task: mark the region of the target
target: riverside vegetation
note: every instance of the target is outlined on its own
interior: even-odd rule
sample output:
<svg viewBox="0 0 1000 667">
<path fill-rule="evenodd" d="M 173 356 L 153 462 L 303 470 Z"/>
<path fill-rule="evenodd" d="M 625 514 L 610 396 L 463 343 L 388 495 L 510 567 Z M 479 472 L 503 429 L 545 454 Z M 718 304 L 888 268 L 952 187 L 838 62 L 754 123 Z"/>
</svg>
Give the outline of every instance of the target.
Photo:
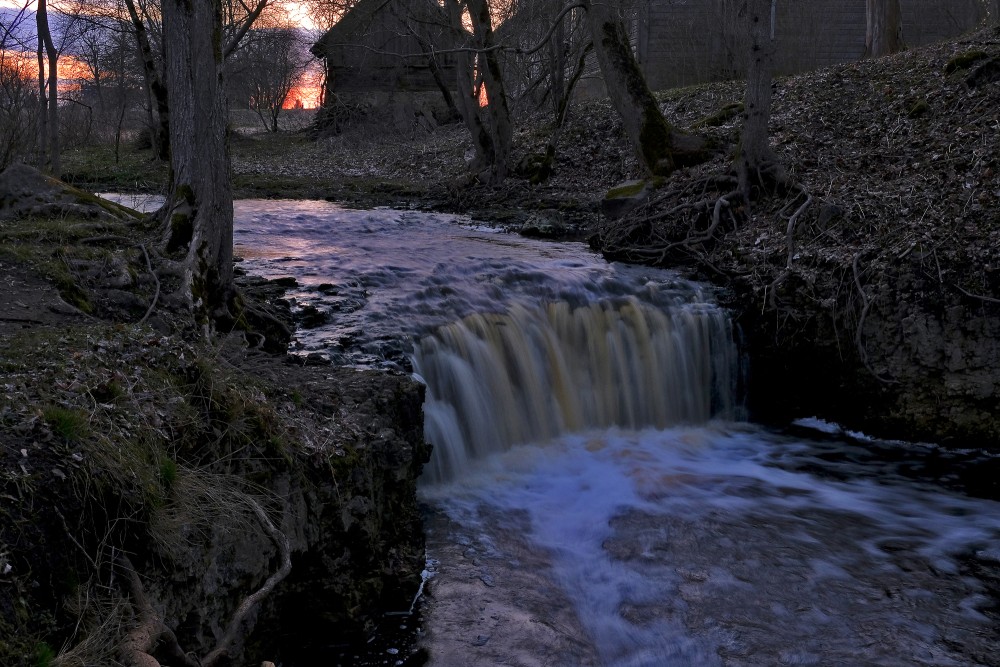
<svg viewBox="0 0 1000 667">
<path fill-rule="evenodd" d="M 300 647 L 307 653 L 332 627 L 343 641 L 372 625 L 376 609 L 413 592 L 421 565 L 421 539 L 413 487 L 428 452 L 420 434 L 421 389 L 406 377 L 290 364 L 255 348 L 261 338 L 240 328 L 212 342 L 203 341 L 156 298 L 162 289 L 148 257 L 156 233 L 134 219 L 77 213 L 0 221 L 1 448 L 0 480 L 0 661 L 4 664 L 114 664 L 140 627 L 156 635 L 162 652 L 178 648 L 205 657 L 220 649 L 255 661 Z M 609 103 L 594 101 L 573 106 L 549 180 L 539 186 L 517 177 L 487 188 L 463 177 L 469 142 L 457 125 L 385 138 L 372 126 L 314 140 L 303 133 L 233 136 L 235 189 L 238 196 L 327 198 L 364 205 L 390 204 L 465 211 L 510 228 L 557 238 L 587 238 L 610 257 L 675 267 L 723 287 L 722 298 L 742 327 L 750 363 L 748 398 L 753 418 L 778 422 L 814 414 L 881 435 L 996 448 L 1000 321 L 1000 126 L 1000 34 L 989 28 L 952 42 L 779 80 L 775 85 L 771 143 L 795 187 L 758 187 L 748 207 L 730 201 L 732 153 L 739 137 L 742 83 L 724 82 L 658 94 L 667 118 L 723 147 L 714 159 L 653 183 L 618 190 L 644 196 L 612 219 L 601 213 L 602 193 L 642 176 Z M 162 168 L 141 151 L 110 160 L 111 150 L 95 146 L 66 153 L 63 178 L 87 190 L 158 190 L 164 182 Z M 244 601 L 281 572 L 289 553 L 296 564 L 259 609 L 255 630 L 226 631 Z M 517 159 L 537 154 L 548 140 L 547 121 L 537 120 L 514 134 Z M 253 292 L 275 288 L 244 281 L 249 314 L 262 309 Z M 222 648 L 216 637 L 239 637 Z"/>
</svg>

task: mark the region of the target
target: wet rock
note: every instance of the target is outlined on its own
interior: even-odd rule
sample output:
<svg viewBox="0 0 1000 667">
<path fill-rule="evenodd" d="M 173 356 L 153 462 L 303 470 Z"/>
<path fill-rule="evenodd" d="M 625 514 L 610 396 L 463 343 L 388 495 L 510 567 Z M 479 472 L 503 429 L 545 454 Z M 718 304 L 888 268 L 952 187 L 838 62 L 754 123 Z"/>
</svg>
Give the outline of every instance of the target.
<svg viewBox="0 0 1000 667">
<path fill-rule="evenodd" d="M 530 213 L 520 230 L 521 235 L 530 238 L 557 239 L 565 238 L 570 232 L 561 212 L 552 210 L 544 210 Z"/>
<path fill-rule="evenodd" d="M 601 202 L 601 210 L 604 216 L 609 219 L 617 219 L 628 213 L 649 199 L 650 195 L 659 185 L 659 179 L 652 180 L 633 180 L 622 183 L 610 189 Z"/>
<path fill-rule="evenodd" d="M 312 329 L 324 325 L 330 321 L 330 315 L 326 311 L 322 310 L 311 304 L 305 304 L 299 311 L 295 313 L 296 322 L 304 329 Z"/>
</svg>

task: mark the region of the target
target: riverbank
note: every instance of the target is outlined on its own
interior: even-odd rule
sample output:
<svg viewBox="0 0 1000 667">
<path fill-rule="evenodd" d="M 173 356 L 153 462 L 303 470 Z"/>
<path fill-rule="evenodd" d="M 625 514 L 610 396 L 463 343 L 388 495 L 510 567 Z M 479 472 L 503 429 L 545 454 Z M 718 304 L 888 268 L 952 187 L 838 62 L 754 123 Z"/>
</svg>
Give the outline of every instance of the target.
<svg viewBox="0 0 1000 667">
<path fill-rule="evenodd" d="M 156 304 L 159 285 L 145 258 L 157 234 L 131 222 L 56 217 L 0 224 L 3 464 L 0 485 L 0 661 L 7 665 L 108 663 L 125 627 L 150 618 L 130 600 L 145 597 L 185 650 L 205 655 L 242 599 L 282 569 L 282 543 L 268 523 L 287 538 L 293 565 L 282 591 L 265 604 L 243 649 L 249 659 L 275 658 L 294 646 L 344 646 L 374 623 L 380 607 L 406 600 L 413 590 L 395 591 L 392 582 L 416 584 L 423 559 L 413 484 L 427 453 L 420 432 L 420 389 L 406 377 L 323 367 L 298 367 L 248 349 L 242 333 L 207 344 Z M 457 125 L 404 137 L 385 137 L 372 128 L 316 141 L 297 134 L 234 136 L 234 180 L 239 197 L 294 197 L 462 211 L 513 229 L 564 239 L 590 235 L 608 256 L 674 267 L 716 284 L 741 326 L 751 365 L 747 392 L 754 419 L 778 423 L 813 414 L 888 437 L 941 441 L 959 447 L 998 446 L 996 403 L 1000 327 L 999 146 L 1000 83 L 989 78 L 999 53 L 997 32 L 984 31 L 951 43 L 782 80 L 776 84 L 772 129 L 777 153 L 798 188 L 761 197 L 712 226 L 715 205 L 728 191 L 729 156 L 673 175 L 645 204 L 613 222 L 600 214 L 604 192 L 639 175 L 609 104 L 598 102 L 576 106 L 563 135 L 553 178 L 539 187 L 514 177 L 499 187 L 471 186 L 463 175 L 469 140 Z M 722 83 L 663 93 L 660 101 L 670 121 L 732 146 L 738 140 L 740 84 Z M 162 167 L 133 151 L 116 161 L 99 149 L 66 152 L 66 177 L 92 190 L 153 190 L 165 183 Z M 544 119 L 517 133 L 516 159 L 537 152 L 548 137 Z"/>
<path fill-rule="evenodd" d="M 1000 354 L 992 343 L 1000 333 L 1000 203 L 1000 139 L 994 111 L 1000 104 L 997 76 L 1000 36 L 992 27 L 947 43 L 777 80 L 775 84 L 771 132 L 775 153 L 794 185 L 779 192 L 758 192 L 748 209 L 727 203 L 715 224 L 714 207 L 732 188 L 731 156 L 739 138 L 742 83 L 724 82 L 660 93 L 661 105 L 669 121 L 730 148 L 708 163 L 675 173 L 642 205 L 614 221 L 601 216 L 602 196 L 617 184 L 640 176 L 613 111 L 607 101 L 576 104 L 563 131 L 552 178 L 538 187 L 516 177 L 492 188 L 468 183 L 463 170 L 471 146 L 460 125 L 390 137 L 371 125 L 315 141 L 300 134 L 239 136 L 234 141 L 234 177 L 239 196 L 325 198 L 360 206 L 389 205 L 465 212 L 504 227 L 554 238 L 591 238 L 594 246 L 612 258 L 671 267 L 725 288 L 722 298 L 740 324 L 752 364 L 748 395 L 754 419 L 780 423 L 813 414 L 882 436 L 950 443 L 956 446 L 1000 447 L 1000 427 L 992 415 L 997 400 Z M 539 117 L 516 131 L 514 162 L 540 151 L 548 136 L 548 118 Z M 82 169 L 66 158 L 77 180 L 121 186 L 109 172 Z"/>
<path fill-rule="evenodd" d="M 129 216 L 96 215 L 0 219 L 0 644 L 0 663 L 13 666 L 117 664 L 135 662 L 139 651 L 167 664 L 177 664 L 176 650 L 203 657 L 230 637 L 225 649 L 237 665 L 272 660 L 288 665 L 311 664 L 316 654 L 352 665 L 386 612 L 409 608 L 424 565 L 422 528 L 415 501 L 415 482 L 429 453 L 422 434 L 423 388 L 406 376 L 298 363 L 257 349 L 260 337 L 239 329 L 207 341 L 165 303 L 167 285 L 151 271 L 157 233 Z M 268 308 L 256 293 L 281 287 L 245 283 L 247 309 Z M 247 614 L 240 607 L 253 593 L 264 599 Z M 258 593 L 281 581 L 270 596 Z"/>
</svg>

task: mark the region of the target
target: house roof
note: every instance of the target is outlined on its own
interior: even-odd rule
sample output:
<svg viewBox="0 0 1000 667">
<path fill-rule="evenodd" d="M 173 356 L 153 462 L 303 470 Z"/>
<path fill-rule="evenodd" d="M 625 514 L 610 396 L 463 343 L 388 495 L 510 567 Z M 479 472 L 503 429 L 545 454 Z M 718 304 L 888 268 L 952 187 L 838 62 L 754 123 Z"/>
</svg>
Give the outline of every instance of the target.
<svg viewBox="0 0 1000 667">
<path fill-rule="evenodd" d="M 414 25 L 426 32 L 429 28 L 439 36 L 450 31 L 446 11 L 434 0 L 359 0 L 341 19 L 317 40 L 310 50 L 318 57 L 329 57 L 337 47 L 349 47 L 389 41 L 397 42 L 409 35 Z"/>
</svg>

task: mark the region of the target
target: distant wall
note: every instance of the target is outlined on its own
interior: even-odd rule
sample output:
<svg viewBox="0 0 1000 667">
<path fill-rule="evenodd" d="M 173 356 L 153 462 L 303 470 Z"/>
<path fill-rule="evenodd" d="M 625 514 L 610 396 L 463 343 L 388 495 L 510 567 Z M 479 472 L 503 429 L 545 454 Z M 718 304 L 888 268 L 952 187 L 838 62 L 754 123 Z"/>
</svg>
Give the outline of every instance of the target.
<svg viewBox="0 0 1000 667">
<path fill-rule="evenodd" d="M 743 25 L 736 15 L 737 0 L 650 0 L 638 13 L 638 55 L 653 89 L 679 86 L 741 76 L 746 51 Z M 859 59 L 863 55 L 865 39 L 865 0 L 778 0 L 776 68 L 779 74 L 788 74 Z M 981 0 L 902 0 L 904 41 L 910 46 L 918 46 L 949 38 L 971 29 L 986 16 L 985 3 Z"/>
</svg>

